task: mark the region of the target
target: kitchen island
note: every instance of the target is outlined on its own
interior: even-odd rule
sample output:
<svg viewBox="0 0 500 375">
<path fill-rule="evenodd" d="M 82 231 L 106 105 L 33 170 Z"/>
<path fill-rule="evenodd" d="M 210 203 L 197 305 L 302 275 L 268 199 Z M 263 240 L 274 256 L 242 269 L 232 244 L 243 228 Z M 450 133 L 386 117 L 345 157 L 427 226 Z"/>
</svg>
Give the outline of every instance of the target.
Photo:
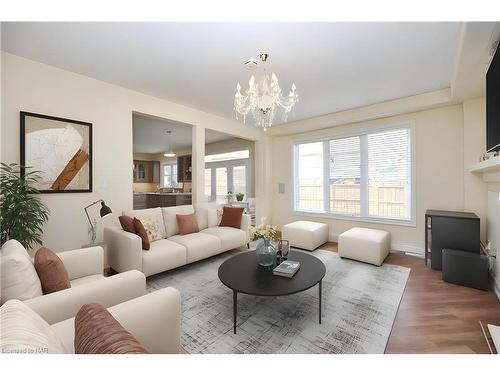
<svg viewBox="0 0 500 375">
<path fill-rule="evenodd" d="M 174 193 L 152 192 L 134 192 L 133 197 L 133 205 L 134 209 L 142 209 L 158 207 L 165 207 L 185 205 L 191 204 L 192 200 L 192 193 Z"/>
</svg>

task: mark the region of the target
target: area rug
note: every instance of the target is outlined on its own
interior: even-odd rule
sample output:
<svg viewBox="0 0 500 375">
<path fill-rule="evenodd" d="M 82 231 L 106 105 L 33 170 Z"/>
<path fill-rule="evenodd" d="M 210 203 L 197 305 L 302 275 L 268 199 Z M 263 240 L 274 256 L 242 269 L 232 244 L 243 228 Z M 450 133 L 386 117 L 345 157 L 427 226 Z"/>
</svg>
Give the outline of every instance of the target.
<svg viewBox="0 0 500 375">
<path fill-rule="evenodd" d="M 234 250 L 215 257 L 147 278 L 147 288 L 149 292 L 169 286 L 177 288 L 181 292 L 182 304 L 182 332 L 181 343 L 184 349 L 190 353 L 351 353 L 383 353 L 385 349 L 410 271 L 408 268 L 386 264 L 380 267 L 340 258 L 337 253 L 323 250 L 310 253 L 323 261 L 327 270 L 323 282 L 323 304 L 322 325 L 318 324 L 318 286 L 294 295 L 277 297 L 258 297 L 238 294 L 238 307 L 237 334 L 233 334 L 232 291 L 220 282 L 217 275 L 218 268 L 223 261 L 239 251 Z"/>
</svg>

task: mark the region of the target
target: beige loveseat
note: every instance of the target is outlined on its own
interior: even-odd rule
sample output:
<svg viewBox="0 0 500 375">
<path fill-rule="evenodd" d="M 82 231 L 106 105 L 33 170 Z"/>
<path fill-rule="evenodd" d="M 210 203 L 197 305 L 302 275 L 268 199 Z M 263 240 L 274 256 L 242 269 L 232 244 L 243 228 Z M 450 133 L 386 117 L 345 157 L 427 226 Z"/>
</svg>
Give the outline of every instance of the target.
<svg viewBox="0 0 500 375">
<path fill-rule="evenodd" d="M 83 304 L 94 302 L 99 303 L 106 307 L 110 307 L 146 294 L 146 284 L 144 275 L 140 272 L 132 271 L 109 277 L 104 277 L 103 250 L 100 246 L 66 251 L 57 253 L 66 268 L 71 284 L 70 288 L 47 294 L 42 294 L 40 283 L 30 259 L 26 251 L 18 241 L 9 240 L 2 247 L 1 253 L 2 261 L 1 274 L 2 286 L 2 300 L 15 299 L 22 299 L 25 304 L 50 324 L 56 323 L 75 316 Z M 21 298 L 29 288 L 30 281 L 18 278 L 26 277 L 26 273 L 10 274 L 14 271 L 7 266 L 4 254 L 13 251 L 21 252 L 27 259 L 26 264 L 32 268 L 33 279 L 38 285 L 38 292 L 26 298 Z"/>
<path fill-rule="evenodd" d="M 219 220 L 217 211 L 218 206 L 211 203 L 200 203 L 200 204 L 138 210 L 123 213 L 128 216 L 140 218 L 150 218 L 161 224 L 160 231 L 162 239 L 152 242 L 149 250 L 142 250 L 141 240 L 139 236 L 126 232 L 119 227 L 108 227 L 104 229 L 104 240 L 107 246 L 108 256 L 108 262 L 111 268 L 118 272 L 123 272 L 131 270 L 138 270 L 148 276 L 179 267 L 183 265 L 213 256 L 232 249 L 247 245 L 249 241 L 250 215 L 243 214 L 240 228 L 224 227 L 218 227 Z M 195 212 L 200 232 L 186 235 L 179 235 L 176 214 L 190 214 Z"/>
</svg>

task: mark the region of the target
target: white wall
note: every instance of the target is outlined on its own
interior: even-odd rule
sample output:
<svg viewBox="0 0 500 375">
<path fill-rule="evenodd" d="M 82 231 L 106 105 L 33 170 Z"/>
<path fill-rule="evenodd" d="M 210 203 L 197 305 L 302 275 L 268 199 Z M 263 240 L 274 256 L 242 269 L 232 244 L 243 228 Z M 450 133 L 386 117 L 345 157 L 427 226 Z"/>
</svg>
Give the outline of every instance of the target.
<svg viewBox="0 0 500 375">
<path fill-rule="evenodd" d="M 475 212 L 481 219 L 481 239 L 484 243 L 486 239 L 487 209 L 487 185 L 483 180 L 481 175 L 474 174 L 469 172 L 470 167 L 479 161 L 479 157 L 486 151 L 486 110 L 485 97 L 466 101 L 463 104 L 464 132 L 464 152 L 463 156 L 464 170 L 464 210 Z"/>
<path fill-rule="evenodd" d="M 331 239 L 353 226 L 385 229 L 392 233 L 392 248 L 423 253 L 424 241 L 424 215 L 426 209 L 464 210 L 464 137 L 462 105 L 450 105 L 445 107 L 367 121 L 305 133 L 308 127 L 302 126 L 300 134 L 273 137 L 272 148 L 272 220 L 274 224 L 282 225 L 293 220 L 304 219 L 315 220 L 329 224 Z M 291 142 L 317 136 L 326 136 L 355 129 L 385 124 L 399 123 L 406 121 L 415 121 L 416 167 L 416 227 L 373 223 L 308 216 L 296 216 L 292 211 L 292 183 Z M 277 194 L 277 187 L 280 182 L 285 183 L 285 194 Z"/>
<path fill-rule="evenodd" d="M 101 198 L 113 209 L 115 215 L 102 223 L 100 232 L 102 236 L 102 225 L 116 224 L 116 214 L 132 208 L 132 112 L 135 111 L 194 125 L 196 129 L 203 137 L 196 138 L 201 143 L 197 149 L 204 149 L 204 133 L 206 128 L 253 140 L 258 140 L 257 144 L 263 144 L 262 133 L 255 128 L 190 108 L 133 91 L 6 53 L 2 51 L 1 74 L 2 72 L 1 101 L 1 160 L 7 162 L 19 162 L 19 111 L 28 111 L 84 121 L 93 123 L 93 172 L 94 188 L 92 193 L 59 194 L 43 194 L 42 198 L 51 211 L 50 219 L 44 230 L 44 244 L 57 251 L 78 247 L 88 242 L 87 224 L 83 206 Z M 263 177 L 257 174 L 256 179 L 257 186 L 264 186 Z M 203 181 L 199 179 L 193 184 L 199 185 L 199 191 L 203 192 Z M 261 156 L 257 155 L 256 162 L 261 163 Z M 95 207 L 94 215 L 98 215 L 98 207 Z M 257 193 L 264 193 L 261 188 Z"/>
<path fill-rule="evenodd" d="M 487 213 L 488 217 L 487 228 L 487 233 L 488 239 L 491 243 L 492 249 L 497 249 L 497 255 L 496 259 L 492 259 L 491 263 L 492 269 L 491 268 L 496 293 L 500 297 L 500 183 L 488 191 L 488 209 Z"/>
</svg>

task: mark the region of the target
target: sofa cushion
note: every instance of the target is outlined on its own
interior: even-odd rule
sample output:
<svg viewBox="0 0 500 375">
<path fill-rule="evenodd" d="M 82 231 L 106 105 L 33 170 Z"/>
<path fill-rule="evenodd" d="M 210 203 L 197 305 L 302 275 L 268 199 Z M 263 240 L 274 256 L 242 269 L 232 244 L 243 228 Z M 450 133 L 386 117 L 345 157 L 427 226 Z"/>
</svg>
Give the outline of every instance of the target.
<svg viewBox="0 0 500 375">
<path fill-rule="evenodd" d="M 187 249 L 182 245 L 169 239 L 161 239 L 163 240 L 156 241 L 150 244 L 150 251 L 143 251 L 142 262 L 142 272 L 147 276 L 179 267 L 187 263 Z"/>
<path fill-rule="evenodd" d="M 122 215 L 120 216 L 119 217 L 119 221 L 123 230 L 130 233 L 136 234 L 133 219 L 134 218 L 126 215 Z"/>
<path fill-rule="evenodd" d="M 179 233 L 182 235 L 199 232 L 199 229 L 196 217 L 197 216 L 193 213 L 194 214 L 182 215 L 176 214 L 179 229 Z"/>
<path fill-rule="evenodd" d="M 145 349 L 130 332 L 128 332 L 102 305 L 95 303 L 82 305 L 75 318 L 75 335 L 74 342 L 75 354 L 144 354 L 148 352 Z"/>
<path fill-rule="evenodd" d="M 54 252 L 42 246 L 35 254 L 34 263 L 35 268 L 41 283 L 43 293 L 48 294 L 62 290 L 67 289 L 71 287 L 69 276 L 67 271 L 62 261 Z"/>
<path fill-rule="evenodd" d="M 20 301 L 14 299 L 8 301 L 0 307 L 0 327 L 0 344 L 2 353 L 26 353 L 41 354 L 45 353 L 56 354 L 63 354 L 67 352 L 62 342 L 46 321 Z"/>
<path fill-rule="evenodd" d="M 140 220 L 134 217 L 133 222 L 134 222 L 134 226 L 136 233 L 141 239 L 142 245 L 142 249 L 145 250 L 149 250 L 150 248 L 150 243 L 147 232 L 142 223 Z"/>
<path fill-rule="evenodd" d="M 240 207 L 225 207 L 227 206 L 223 207 L 223 212 L 221 221 L 219 225 L 219 226 L 224 227 L 228 227 L 239 228 L 241 227 L 241 223 L 242 217 L 244 210 L 244 208 Z"/>
<path fill-rule="evenodd" d="M 86 276 L 71 280 L 71 287 L 79 286 L 85 284 L 96 281 L 100 281 L 105 278 L 105 276 L 101 274 L 96 274 L 92 275 Z"/>
<path fill-rule="evenodd" d="M 2 304 L 11 299 L 25 300 L 37 297 L 43 295 L 42 291 L 41 284 L 33 264 L 27 252 L 21 243 L 16 240 L 10 240 L 5 242 L 0 251 L 1 289 L 1 302 Z"/>
<path fill-rule="evenodd" d="M 166 231 L 164 225 L 162 210 L 159 206 L 155 208 L 153 208 L 138 210 L 128 211 L 124 211 L 123 214 L 131 217 L 135 217 L 140 220 L 147 218 L 150 218 L 155 221 L 158 225 L 161 239 L 166 237 Z"/>
<path fill-rule="evenodd" d="M 221 206 L 217 203 L 213 202 L 203 202 L 201 203 L 195 203 L 193 207 L 194 207 L 195 214 L 197 219 L 198 227 L 200 231 L 208 227 L 209 227 L 209 212 L 215 212 Z M 218 225 L 218 223 L 214 223 L 212 226 Z"/>
<path fill-rule="evenodd" d="M 210 234 L 200 232 L 186 235 L 176 235 L 168 239 L 182 245 L 187 249 L 187 262 L 189 263 L 218 254 L 222 251 L 221 246 L 221 242 L 219 238 Z"/>
<path fill-rule="evenodd" d="M 181 205 L 183 206 L 164 207 L 162 208 L 164 224 L 166 231 L 166 239 L 179 233 L 179 231 L 176 214 L 180 214 L 183 215 L 187 214 L 191 214 L 195 211 L 192 205 Z"/>
<path fill-rule="evenodd" d="M 225 251 L 237 248 L 246 245 L 247 241 L 246 235 L 243 230 L 230 227 L 211 227 L 203 230 L 202 233 L 213 235 L 219 238 L 221 242 L 221 250 Z"/>
</svg>

